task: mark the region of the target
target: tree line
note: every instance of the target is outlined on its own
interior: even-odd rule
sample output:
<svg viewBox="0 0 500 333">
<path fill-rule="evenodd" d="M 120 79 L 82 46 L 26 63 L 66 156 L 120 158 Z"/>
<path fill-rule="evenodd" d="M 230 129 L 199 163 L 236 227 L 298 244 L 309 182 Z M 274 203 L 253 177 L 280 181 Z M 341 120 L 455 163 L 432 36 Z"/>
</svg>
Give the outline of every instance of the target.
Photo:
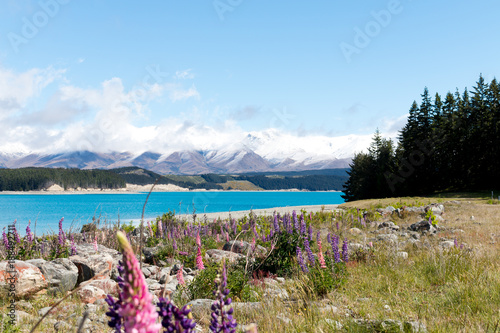
<svg viewBox="0 0 500 333">
<path fill-rule="evenodd" d="M 448 92 L 443 99 L 437 92 L 432 98 L 427 88 L 422 92 L 420 105 L 415 100 L 410 108 L 407 123 L 401 131 L 396 145 L 389 139 L 383 138 L 377 130 L 367 153 L 356 153 L 350 166 L 349 178 L 344 187 L 344 198 L 348 201 L 370 198 L 375 198 L 429 194 L 435 192 L 457 190 L 488 190 L 500 188 L 500 83 L 495 78 L 488 84 L 481 75 L 472 90 Z"/>
<path fill-rule="evenodd" d="M 55 184 L 60 186 L 65 189 L 70 188 L 94 188 L 113 189 L 125 187 L 125 181 L 118 175 L 110 171 L 104 170 L 88 170 L 56 168 L 40 168 L 28 167 L 30 168 L 8 169 L 0 169 L 0 191 L 18 191 L 41 190 Z"/>
</svg>

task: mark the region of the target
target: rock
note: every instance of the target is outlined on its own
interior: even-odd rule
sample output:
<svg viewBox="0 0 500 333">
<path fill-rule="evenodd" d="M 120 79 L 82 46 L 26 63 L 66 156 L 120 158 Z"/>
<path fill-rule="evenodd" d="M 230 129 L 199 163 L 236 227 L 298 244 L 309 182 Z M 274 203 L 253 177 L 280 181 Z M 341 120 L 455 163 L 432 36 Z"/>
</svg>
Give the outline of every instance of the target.
<svg viewBox="0 0 500 333">
<path fill-rule="evenodd" d="M 93 276 L 100 275 L 111 276 L 111 272 L 113 268 L 117 266 L 118 262 L 113 259 L 109 254 L 104 253 L 91 255 L 87 258 L 89 264 L 89 268 L 93 271 Z"/>
<path fill-rule="evenodd" d="M 248 253 L 251 246 L 248 242 L 236 240 L 231 240 L 224 245 L 223 248 L 224 251 L 229 251 L 245 255 Z M 257 245 L 255 250 L 258 254 L 263 255 L 268 251 L 263 247 L 259 245 Z"/>
<path fill-rule="evenodd" d="M 106 293 L 101 289 L 91 285 L 88 285 L 81 288 L 81 289 L 76 292 L 84 303 L 94 303 L 99 299 L 103 299 L 106 297 Z"/>
<path fill-rule="evenodd" d="M 234 310 L 243 313 L 247 313 L 253 311 L 253 312 L 258 311 L 262 311 L 263 309 L 261 302 L 235 302 L 230 305 L 232 305 Z"/>
<path fill-rule="evenodd" d="M 362 231 L 358 228 L 351 228 L 350 230 L 349 228 L 349 233 L 352 235 L 358 235 L 362 234 Z"/>
<path fill-rule="evenodd" d="M 16 322 L 27 321 L 27 322 L 31 321 L 33 317 L 28 313 L 20 310 L 16 310 L 15 314 L 16 318 Z"/>
<path fill-rule="evenodd" d="M 19 300 L 21 301 L 16 302 L 16 306 L 20 306 L 20 307 L 28 310 L 32 310 L 33 309 L 33 305 L 31 303 L 24 300 Z"/>
<path fill-rule="evenodd" d="M 288 324 L 292 322 L 293 321 L 284 315 L 285 314 L 280 313 L 276 315 L 276 318 L 280 320 L 286 324 Z"/>
<path fill-rule="evenodd" d="M 52 309 L 51 314 L 52 312 L 52 314 L 56 313 L 57 309 L 58 308 L 51 309 L 53 308 L 51 307 L 45 307 L 41 309 L 38 312 L 39 316 L 44 316 L 46 314 Z"/>
<path fill-rule="evenodd" d="M 434 234 L 437 232 L 436 228 L 426 220 L 422 220 L 422 221 L 412 224 L 409 228 L 411 231 L 415 231 L 417 232 Z"/>
<path fill-rule="evenodd" d="M 436 215 L 440 215 L 444 213 L 445 209 L 443 205 L 441 204 L 437 205 L 434 205 L 429 208 L 431 209 L 435 216 Z"/>
<path fill-rule="evenodd" d="M 72 330 L 73 326 L 63 321 L 59 321 L 54 324 L 54 328 L 56 332 L 67 332 L 71 330 Z"/>
<path fill-rule="evenodd" d="M 210 310 L 211 306 L 214 301 L 215 300 L 207 299 L 197 299 L 187 303 L 187 304 L 191 309 L 193 314 L 203 314 L 206 312 L 210 312 Z"/>
<path fill-rule="evenodd" d="M 8 292 L 7 286 L 14 282 L 16 293 L 16 297 L 21 298 L 34 294 L 48 287 L 48 282 L 37 266 L 22 261 L 16 260 L 12 263 L 5 261 L 0 262 L 0 290 L 7 290 Z"/>
<path fill-rule="evenodd" d="M 384 310 L 388 311 L 389 313 L 391 310 L 391 309 L 389 305 L 384 305 Z"/>
<path fill-rule="evenodd" d="M 117 282 L 105 276 L 100 276 L 90 281 L 86 281 L 84 282 L 79 286 L 88 286 L 95 287 L 102 290 L 103 291 L 107 294 L 118 295 L 119 291 L 119 287 Z"/>
<path fill-rule="evenodd" d="M 150 264 L 154 264 L 154 259 L 157 255 L 160 249 L 159 245 L 155 247 L 144 247 L 142 251 L 144 255 L 144 262 Z"/>
<path fill-rule="evenodd" d="M 77 284 L 81 284 L 80 283 L 91 279 L 94 275 L 94 271 L 90 267 L 90 265 L 87 259 L 78 255 L 74 255 L 76 256 L 70 256 L 69 258 L 77 268 L 78 269 L 78 273 Z"/>
<path fill-rule="evenodd" d="M 160 271 L 159 276 L 160 276 L 159 281 L 160 284 L 164 284 L 169 280 L 171 271 L 171 267 L 167 267 L 165 268 L 164 268 Z"/>
<path fill-rule="evenodd" d="M 333 315 L 338 313 L 338 308 L 335 306 L 331 305 L 327 305 L 319 308 L 318 309 L 321 315 Z"/>
<path fill-rule="evenodd" d="M 377 240 L 380 241 L 391 243 L 395 243 L 399 240 L 398 239 L 397 235 L 393 234 L 382 234 L 377 236 Z"/>
<path fill-rule="evenodd" d="M 406 321 L 404 324 L 404 332 L 407 333 L 427 333 L 427 330 L 425 324 L 422 323 L 417 321 Z"/>
<path fill-rule="evenodd" d="M 334 330 L 339 331 L 343 329 L 343 325 L 338 321 L 331 319 L 327 318 L 326 320 L 325 318 L 325 322 L 334 329 Z"/>
<path fill-rule="evenodd" d="M 216 262 L 221 262 L 223 258 L 225 258 L 227 262 L 232 263 L 237 261 L 238 259 L 245 258 L 245 256 L 241 254 L 233 252 L 223 250 L 215 249 L 210 249 L 212 250 L 207 250 L 206 253 L 209 257 L 212 260 Z"/>
<path fill-rule="evenodd" d="M 408 259 L 408 253 L 403 251 L 400 251 L 396 253 L 397 257 L 404 259 Z"/>
<path fill-rule="evenodd" d="M 425 208 L 421 206 L 422 207 L 406 207 L 405 210 L 406 212 L 421 213 L 425 213 Z"/>
<path fill-rule="evenodd" d="M 446 240 L 448 241 L 443 241 L 439 244 L 442 248 L 447 249 L 453 248 L 455 247 L 455 243 L 456 242 L 452 241 Z"/>
<path fill-rule="evenodd" d="M 37 260 L 29 261 L 39 268 L 41 272 L 46 278 L 50 288 L 49 291 L 55 292 L 58 291 L 64 292 L 73 290 L 77 284 L 78 276 L 78 268 L 72 261 L 67 258 L 59 258 L 49 262 Z"/>
<path fill-rule="evenodd" d="M 384 209 L 392 213 L 393 212 L 396 210 L 393 206 L 388 206 Z"/>
</svg>

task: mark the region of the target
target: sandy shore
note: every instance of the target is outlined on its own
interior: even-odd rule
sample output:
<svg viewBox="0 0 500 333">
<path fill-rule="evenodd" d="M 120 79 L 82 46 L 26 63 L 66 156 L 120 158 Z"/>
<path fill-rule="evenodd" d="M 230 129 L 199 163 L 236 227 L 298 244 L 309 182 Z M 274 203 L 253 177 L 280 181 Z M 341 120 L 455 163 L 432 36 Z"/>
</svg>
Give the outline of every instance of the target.
<svg viewBox="0 0 500 333">
<path fill-rule="evenodd" d="M 285 213 L 291 213 L 294 209 L 299 215 L 301 210 L 304 210 L 308 212 L 319 212 L 324 208 L 324 212 L 331 212 L 338 209 L 338 205 L 305 205 L 301 206 L 296 206 L 276 207 L 264 209 L 256 209 L 251 211 L 257 215 L 273 215 L 274 212 L 279 213 L 282 215 Z M 244 211 L 221 212 L 215 213 L 197 214 L 197 219 L 203 219 L 206 214 L 207 220 L 219 219 L 228 219 L 230 214 L 232 218 L 238 219 L 248 215 L 250 212 L 250 210 L 242 210 Z M 192 215 L 183 214 L 178 217 L 184 219 L 192 219 Z"/>
</svg>

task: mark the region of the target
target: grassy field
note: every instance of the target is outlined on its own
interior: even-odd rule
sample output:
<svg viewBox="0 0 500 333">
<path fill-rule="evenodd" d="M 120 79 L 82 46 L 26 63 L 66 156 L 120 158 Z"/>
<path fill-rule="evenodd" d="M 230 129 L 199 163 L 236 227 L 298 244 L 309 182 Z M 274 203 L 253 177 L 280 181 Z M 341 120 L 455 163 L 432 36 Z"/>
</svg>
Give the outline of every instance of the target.
<svg viewBox="0 0 500 333">
<path fill-rule="evenodd" d="M 315 296 L 309 276 L 298 271 L 283 284 L 291 297 L 282 300 L 259 293 L 260 307 L 255 310 L 235 310 L 234 316 L 240 325 L 256 323 L 260 332 L 398 332 L 390 327 L 381 329 L 380 322 L 384 320 L 393 320 L 402 322 L 417 322 L 424 325 L 428 332 L 500 332 L 500 204 L 488 204 L 488 198 L 485 194 L 469 195 L 458 194 L 440 198 L 416 197 L 365 200 L 341 205 L 343 218 L 336 212 L 322 212 L 311 215 L 310 224 L 320 233 L 323 240 L 329 232 L 338 233 L 341 239 L 348 238 L 350 243 L 358 243 L 367 246 L 372 241 L 373 248 L 357 252 L 347 264 L 347 281 L 340 287 L 321 297 Z M 383 221 L 392 221 L 403 230 L 411 224 L 423 220 L 417 213 L 377 217 L 375 222 L 360 226 L 349 216 L 356 213 L 356 209 L 368 210 L 372 221 L 377 215 L 374 209 L 391 205 L 395 207 L 425 205 L 430 203 L 441 203 L 445 206 L 444 221 L 439 222 L 437 235 L 422 236 L 418 243 L 412 244 L 404 235 L 398 234 L 398 242 L 373 241 L 379 234 L 377 224 Z M 52 303 L 55 299 L 45 295 L 41 295 L 19 306 L 22 310 L 34 315 L 42 308 Z M 76 297 L 64 303 L 68 311 L 79 314 L 86 310 Z M 210 312 L 196 312 L 194 317 L 205 331 L 209 324 Z M 50 332 L 58 315 L 53 315 L 40 331 Z M 105 307 L 98 307 L 95 316 L 104 318 Z M 458 246 L 443 247 L 443 241 L 455 241 Z M 361 325 L 361 321 L 372 321 L 373 326 Z M 26 332 L 29 324 L 22 325 L 19 331 Z M 1 310 L 4 314 L 6 305 L 0 299 Z M 76 316 L 67 322 L 76 325 Z M 338 231 L 335 223 L 342 220 Z M 103 322 L 102 330 L 109 331 Z M 400 252 L 406 252 L 408 257 L 402 256 Z M 67 314 L 58 316 L 66 318 Z"/>
</svg>

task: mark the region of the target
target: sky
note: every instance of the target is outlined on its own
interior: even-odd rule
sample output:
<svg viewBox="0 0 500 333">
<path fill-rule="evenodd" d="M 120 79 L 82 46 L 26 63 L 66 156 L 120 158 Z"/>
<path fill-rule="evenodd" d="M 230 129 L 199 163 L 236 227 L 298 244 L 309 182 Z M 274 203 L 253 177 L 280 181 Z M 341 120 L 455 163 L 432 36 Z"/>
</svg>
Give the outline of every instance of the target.
<svg viewBox="0 0 500 333">
<path fill-rule="evenodd" d="M 260 133 L 272 129 L 298 137 L 371 137 L 377 128 L 385 135 L 394 137 L 405 123 L 409 108 L 427 86 L 432 94 L 472 88 L 481 73 L 488 82 L 500 73 L 499 1 L 436 1 L 410 0 L 370 1 L 194 0 L 190 1 L 18 0 L 0 0 L 0 152 L 9 153 L 75 150 L 118 151 L 158 150 L 170 148 L 214 149 L 240 140 L 249 133 Z"/>
</svg>

